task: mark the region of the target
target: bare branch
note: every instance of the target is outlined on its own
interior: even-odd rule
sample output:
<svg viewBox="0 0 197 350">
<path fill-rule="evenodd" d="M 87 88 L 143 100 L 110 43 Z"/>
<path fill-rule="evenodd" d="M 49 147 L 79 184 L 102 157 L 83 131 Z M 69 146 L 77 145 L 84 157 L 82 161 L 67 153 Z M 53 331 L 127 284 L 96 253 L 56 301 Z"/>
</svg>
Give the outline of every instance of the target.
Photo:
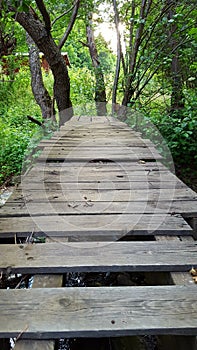
<svg viewBox="0 0 197 350">
<path fill-rule="evenodd" d="M 85 47 L 89 48 L 89 44 L 84 42 L 80 40 L 78 41 Z"/>
<path fill-rule="evenodd" d="M 72 11 L 75 6 L 75 3 L 71 8 L 67 10 L 57 17 L 52 21 L 52 26 L 60 19 L 67 14 Z"/>
<path fill-rule="evenodd" d="M 80 0 L 76 0 L 73 12 L 71 16 L 71 18 L 67 28 L 65 32 L 58 45 L 58 49 L 59 47 L 60 51 L 66 41 L 72 29 L 76 19 L 78 12 L 78 11 L 80 4 Z"/>
</svg>

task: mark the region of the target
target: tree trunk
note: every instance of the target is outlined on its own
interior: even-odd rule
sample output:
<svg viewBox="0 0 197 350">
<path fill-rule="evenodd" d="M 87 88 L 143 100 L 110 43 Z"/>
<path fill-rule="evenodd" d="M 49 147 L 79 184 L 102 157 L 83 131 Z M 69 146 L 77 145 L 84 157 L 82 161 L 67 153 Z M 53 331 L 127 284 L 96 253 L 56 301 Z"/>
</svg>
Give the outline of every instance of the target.
<svg viewBox="0 0 197 350">
<path fill-rule="evenodd" d="M 44 85 L 43 81 L 39 55 L 39 50 L 35 44 L 33 40 L 29 35 L 27 32 L 27 43 L 29 47 L 29 60 L 31 76 L 31 83 L 32 91 L 36 101 L 40 107 L 42 113 L 43 119 L 48 119 L 55 120 L 54 115 L 55 117 L 55 112 L 53 106 L 53 102 L 47 90 Z"/>
<path fill-rule="evenodd" d="M 179 56 L 178 41 L 176 37 L 177 25 L 174 21 L 171 25 L 168 33 L 169 39 L 169 46 L 173 55 L 171 65 L 171 82 L 172 86 L 171 101 L 171 105 L 170 109 L 171 113 L 174 113 L 175 111 L 179 111 L 184 108 L 183 81 L 181 71 L 181 66 Z M 176 7 L 177 1 L 175 0 L 168 13 L 168 20 L 172 20 L 174 16 L 176 13 Z M 167 4 L 171 5 L 170 4 L 170 0 L 167 0 Z"/>
<path fill-rule="evenodd" d="M 53 74 L 54 78 L 54 95 L 57 105 L 59 111 L 60 125 L 62 125 L 72 117 L 73 113 L 72 104 L 70 98 L 70 82 L 67 67 L 65 62 L 61 55 L 61 53 L 54 41 L 50 33 L 48 33 L 45 27 L 36 16 L 32 13 L 18 12 L 15 17 L 17 22 L 23 27 L 32 38 L 37 46 L 41 52 L 43 52 L 49 64 Z"/>
<path fill-rule="evenodd" d="M 103 73 L 100 64 L 97 50 L 94 38 L 94 35 L 92 25 L 92 14 L 89 14 L 89 18 L 88 19 L 89 23 L 86 27 L 87 43 L 92 61 L 93 66 L 95 74 L 96 83 L 95 90 L 95 98 L 97 113 L 97 115 L 105 115 L 107 114 L 107 110 L 106 105 L 107 104 L 105 86 Z"/>
<path fill-rule="evenodd" d="M 120 67 L 122 51 L 121 44 L 121 40 L 119 26 L 120 23 L 118 10 L 117 8 L 117 4 L 116 0 L 113 0 L 114 16 L 115 25 L 116 29 L 117 39 L 117 51 L 116 66 L 114 82 L 113 86 L 112 101 L 112 114 L 113 116 L 116 106 L 117 102 L 116 101 L 117 96 L 118 80 L 119 82 Z"/>
<path fill-rule="evenodd" d="M 136 31 L 135 38 L 134 37 L 134 26 L 133 21 L 131 22 L 130 27 L 130 38 L 129 43 L 130 41 L 129 54 L 129 66 L 128 70 L 127 77 L 125 77 L 125 90 L 122 105 L 127 106 L 130 102 L 135 92 L 135 88 L 133 87 L 136 76 L 135 69 L 138 55 L 140 47 L 141 40 L 143 33 L 146 17 L 147 0 L 141 0 L 140 10 L 140 14 L 139 19 L 140 19 L 140 23 Z M 131 17 L 134 18 L 136 9 L 136 4 L 134 0 L 133 0 L 131 8 L 132 8 L 132 13 Z"/>
</svg>

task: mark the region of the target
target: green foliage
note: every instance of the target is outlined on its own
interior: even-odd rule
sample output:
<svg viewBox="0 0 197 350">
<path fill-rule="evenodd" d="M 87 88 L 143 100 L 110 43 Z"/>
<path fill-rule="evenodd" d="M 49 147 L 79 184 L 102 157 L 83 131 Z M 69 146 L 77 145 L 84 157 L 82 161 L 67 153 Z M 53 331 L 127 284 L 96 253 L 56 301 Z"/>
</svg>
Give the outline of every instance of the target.
<svg viewBox="0 0 197 350">
<path fill-rule="evenodd" d="M 74 68 L 74 67 L 70 70 L 71 90 L 71 99 L 73 102 L 74 106 L 78 105 L 85 104 L 94 100 L 94 77 L 90 70 L 84 67 L 85 68 Z"/>
<path fill-rule="evenodd" d="M 32 136 L 32 131 L 26 130 L 22 127 L 16 127 L 7 125 L 0 121 L 0 142 L 1 146 L 0 153 L 0 166 L 1 170 L 0 177 L 0 185 L 6 179 L 15 174 L 17 174 L 20 172 L 24 156 L 25 150 Z"/>
<path fill-rule="evenodd" d="M 32 115 L 39 119 L 40 111 L 33 98 L 30 85 L 30 80 L 28 72 L 25 67 L 17 74 L 13 83 L 4 82 L 0 83 L 0 94 L 2 98 L 0 101 L 0 164 L 1 171 L 0 176 L 0 186 L 5 180 L 9 180 L 12 176 L 20 173 L 26 149 L 33 136 L 39 129 L 39 127 L 29 122 L 26 116 L 28 115 Z"/>
<path fill-rule="evenodd" d="M 29 9 L 30 4 L 31 6 L 31 1 L 29 0 L 10 0 L 9 2 L 4 0 L 2 0 L 2 4 L 3 4 L 5 10 L 9 9 L 9 6 L 13 6 L 13 7 L 17 8 L 17 10 L 18 12 L 23 11 L 27 12 Z"/>
<path fill-rule="evenodd" d="M 176 164 L 182 165 L 187 168 L 191 166 L 197 169 L 197 152 L 196 154 L 197 146 L 197 103 L 194 92 L 191 90 L 186 90 L 185 94 L 187 101 L 185 108 L 181 112 L 177 111 L 173 115 L 169 115 L 168 113 L 161 113 L 158 108 L 148 113 L 147 114 L 150 119 L 156 126 L 160 132 L 167 143 Z"/>
</svg>

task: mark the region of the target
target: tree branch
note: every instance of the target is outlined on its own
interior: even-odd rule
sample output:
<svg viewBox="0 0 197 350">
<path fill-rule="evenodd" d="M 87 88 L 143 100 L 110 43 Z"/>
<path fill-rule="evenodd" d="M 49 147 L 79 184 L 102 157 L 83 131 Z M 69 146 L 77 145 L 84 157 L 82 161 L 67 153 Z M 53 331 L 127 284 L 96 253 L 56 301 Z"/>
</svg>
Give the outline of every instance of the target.
<svg viewBox="0 0 197 350">
<path fill-rule="evenodd" d="M 84 41 L 79 40 L 80 43 L 85 47 L 89 48 L 90 47 L 88 43 L 82 42 Z"/>
<path fill-rule="evenodd" d="M 47 31 L 47 33 L 50 33 L 51 27 L 51 22 L 49 14 L 47 10 L 43 1 L 44 0 L 36 0 L 36 3 L 39 10 L 42 15 L 45 25 L 45 27 Z"/>
<path fill-rule="evenodd" d="M 43 127 L 43 122 L 41 122 L 33 117 L 28 115 L 27 116 L 28 120 L 29 120 L 34 123 L 42 127 Z"/>
<path fill-rule="evenodd" d="M 76 0 L 74 7 L 73 13 L 72 13 L 70 21 L 66 30 L 58 45 L 58 49 L 59 47 L 60 51 L 66 41 L 72 29 L 76 19 L 78 12 L 78 11 L 80 4 L 80 0 Z"/>
<path fill-rule="evenodd" d="M 72 11 L 75 6 L 75 3 L 71 8 L 67 10 L 57 17 L 52 21 L 52 27 L 56 22 L 57 21 L 67 14 Z"/>
</svg>

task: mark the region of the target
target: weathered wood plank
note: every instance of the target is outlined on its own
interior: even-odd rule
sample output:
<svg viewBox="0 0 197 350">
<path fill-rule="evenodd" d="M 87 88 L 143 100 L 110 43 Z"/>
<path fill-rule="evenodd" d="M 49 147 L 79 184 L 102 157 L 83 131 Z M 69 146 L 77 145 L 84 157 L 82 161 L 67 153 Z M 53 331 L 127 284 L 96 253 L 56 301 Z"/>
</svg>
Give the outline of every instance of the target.
<svg viewBox="0 0 197 350">
<path fill-rule="evenodd" d="M 193 242 L 189 243 L 173 242 L 108 242 L 64 243 L 62 242 L 58 243 L 54 242 L 53 244 L 40 244 L 0 245 L 0 256 L 3 258 L 0 262 L 0 271 L 6 273 L 9 265 L 9 272 L 27 274 L 34 274 L 41 273 L 46 274 L 53 273 L 80 272 L 110 272 L 129 271 L 133 272 L 140 271 L 168 271 L 172 272 L 181 271 L 188 271 L 193 267 L 197 267 L 197 243 Z"/>
<path fill-rule="evenodd" d="M 0 337 L 16 337 L 22 332 L 24 333 L 20 336 L 24 339 L 33 338 L 45 339 L 67 337 L 94 337 L 135 335 L 144 334 L 174 334 L 195 335 L 197 332 L 197 306 L 196 293 L 197 287 L 194 285 L 189 287 L 183 286 L 125 287 L 79 288 L 65 288 L 43 289 L 21 290 L 0 290 Z M 16 310 L 15 314 L 12 310 Z"/>
<path fill-rule="evenodd" d="M 57 215 L 51 216 L 17 217 L 0 218 L 0 237 L 6 237 L 15 234 L 19 236 L 28 236 L 32 233 L 37 234 L 42 234 L 51 236 L 68 237 L 86 237 L 86 235 L 92 237 L 97 237 L 101 240 L 110 237 L 117 240 L 126 235 L 151 235 L 155 234 L 184 235 L 191 234 L 191 228 L 182 217 L 178 216 L 164 215 L 156 214 L 152 215 L 144 214 L 127 214 L 115 215 L 111 214 L 109 215 L 78 215 L 76 220 L 76 215 L 69 215 L 61 216 Z"/>
<path fill-rule="evenodd" d="M 139 182 L 145 182 L 145 183 L 158 181 L 162 184 L 168 182 L 175 183 L 179 183 L 187 187 L 179 179 L 169 172 L 156 172 L 134 171 L 130 172 L 126 170 L 122 169 L 113 170 L 111 171 L 99 169 L 89 169 L 81 167 L 82 168 L 74 169 L 73 170 L 72 166 L 70 170 L 65 170 L 65 168 L 60 169 L 56 168 L 56 170 L 46 171 L 45 170 L 36 172 L 31 170 L 28 175 L 24 178 L 22 178 L 22 184 L 34 183 L 43 182 L 59 182 L 60 184 L 66 182 L 70 183 L 75 182 L 75 183 L 86 182 L 90 183 L 91 182 L 98 183 L 100 180 L 100 183 L 105 183 L 130 182 L 130 187 L 132 187 L 132 183 Z"/>
<path fill-rule="evenodd" d="M 90 145 L 84 146 L 82 142 L 80 145 L 66 146 L 61 145 L 57 144 L 53 146 L 53 144 L 51 145 L 45 146 L 42 152 L 42 154 L 46 153 L 53 154 L 57 154 L 62 153 L 60 154 L 66 155 L 71 152 L 75 154 L 79 153 L 86 154 L 84 155 L 89 154 L 92 152 L 96 154 L 98 153 L 107 154 L 123 154 L 126 152 L 134 153 L 136 154 L 140 153 L 140 154 L 144 152 L 145 153 L 149 152 L 149 151 L 154 154 L 157 153 L 155 148 L 153 147 L 155 146 L 149 147 L 145 146 L 141 147 L 136 145 L 135 147 L 121 146 L 113 146 L 112 148 L 112 145 L 106 146 L 102 146 L 98 147 L 97 144 L 94 146 L 88 146 Z"/>
<path fill-rule="evenodd" d="M 139 137 L 138 135 L 132 134 L 132 138 L 131 136 L 128 141 L 127 137 L 125 141 L 122 136 L 121 138 L 117 137 L 115 139 L 109 136 L 109 140 L 103 137 L 97 139 L 99 140 L 90 139 L 84 142 L 83 141 L 83 146 L 90 146 L 99 147 L 108 146 L 108 145 L 117 147 L 118 146 L 124 146 L 135 147 L 139 145 L 141 146 L 141 145 L 146 147 L 152 145 L 154 148 L 154 144 L 148 139 Z M 48 145 L 54 144 L 58 146 L 63 145 L 75 144 L 78 139 L 81 139 L 81 134 L 77 128 L 77 132 L 75 134 L 72 132 L 68 134 L 66 133 L 60 137 L 56 136 L 53 136 L 49 139 L 42 139 L 39 144 L 38 146 L 42 145 L 44 147 Z M 85 132 L 89 131 L 88 132 L 88 136 L 91 136 L 91 132 L 93 137 L 94 137 L 96 132 L 95 130 L 87 131 L 89 130 L 87 129 L 82 130 Z M 97 133 L 98 131 L 99 130 L 97 126 Z M 102 132 L 106 129 L 102 130 Z M 58 144 L 57 142 L 58 139 Z"/>
<path fill-rule="evenodd" d="M 128 171 L 143 171 L 148 173 L 160 171 L 159 172 L 165 171 L 169 172 L 169 169 L 164 166 L 160 161 L 142 161 L 130 162 L 132 163 L 122 161 L 120 162 L 106 162 L 101 159 L 99 159 L 92 162 L 87 162 L 84 167 L 84 162 L 72 162 L 72 169 L 78 171 L 79 171 L 81 167 L 97 171 L 100 170 L 100 171 L 105 170 L 110 171 L 114 170 L 123 171 L 127 170 Z M 49 171 L 66 171 L 70 170 L 70 166 L 71 166 L 70 162 L 59 163 L 57 162 L 43 163 L 39 162 L 35 163 L 28 173 L 34 171 L 39 173 L 39 172 L 43 171 L 47 173 Z M 171 173 L 174 171 L 171 169 Z"/>
<path fill-rule="evenodd" d="M 25 187 L 28 186 L 28 190 L 45 190 L 49 191 L 60 190 L 60 189 L 65 190 L 79 190 L 77 191 L 86 190 L 90 191 L 94 190 L 98 191 L 114 189 L 119 190 L 148 189 L 146 188 L 155 189 L 161 189 L 188 188 L 180 181 L 147 181 L 146 179 L 143 181 L 115 181 L 111 180 L 107 181 L 98 181 L 86 182 L 64 182 L 64 178 L 59 181 L 52 178 L 52 181 L 45 180 L 41 182 L 25 182 Z M 22 189 L 24 187 L 23 183 L 22 186 L 19 186 L 18 189 Z"/>
<path fill-rule="evenodd" d="M 84 201 L 98 201 L 107 202 L 116 201 L 122 202 L 139 201 L 152 201 L 156 202 L 164 201 L 168 200 L 169 202 L 175 200 L 197 200 L 197 193 L 196 193 L 188 188 L 162 189 L 142 189 L 118 190 L 114 189 L 86 190 L 76 190 L 69 190 L 61 188 L 60 184 L 60 189 L 52 190 L 47 190 L 43 185 L 43 190 L 30 190 L 27 185 L 23 187 L 23 195 L 20 190 L 16 190 L 9 199 L 9 203 L 23 199 L 28 202 L 29 201 L 39 202 L 48 201 L 52 202 L 73 201 L 79 202 Z"/>
<path fill-rule="evenodd" d="M 133 151 L 129 148 L 122 149 L 122 148 L 115 150 L 110 148 L 98 149 L 84 149 L 80 147 L 74 147 L 67 150 L 56 150 L 50 147 L 49 148 L 45 147 L 44 149 L 37 159 L 37 161 L 42 160 L 65 160 L 69 161 L 71 160 L 75 161 L 77 160 L 81 161 L 84 160 L 89 161 L 93 159 L 99 158 L 103 158 L 112 160 L 137 161 L 141 159 L 162 159 L 162 156 L 157 152 L 155 148 L 144 148 L 136 147 Z"/>
<path fill-rule="evenodd" d="M 6 205 L 0 208 L 0 217 L 15 216 L 25 216 L 40 215 L 42 207 L 42 215 L 55 215 L 58 213 L 59 215 L 72 214 L 78 215 L 82 213 L 87 214 L 115 214 L 120 215 L 121 213 L 134 214 L 141 214 L 139 213 L 148 214 L 164 214 L 171 213 L 172 215 L 177 214 L 181 214 L 185 217 L 197 217 L 197 204 L 195 200 L 172 200 L 171 202 L 167 201 L 154 201 L 150 202 L 144 201 L 118 202 L 102 202 L 94 201 L 88 202 L 84 201 L 78 202 L 70 201 L 72 202 L 53 202 L 52 206 L 50 202 L 39 202 L 39 204 L 33 201 L 25 204 L 23 200 L 19 200 L 14 202 L 6 203 Z"/>
<path fill-rule="evenodd" d="M 33 340 L 35 341 L 29 340 L 18 340 L 14 349 L 17 350 L 54 350 L 55 342 L 56 341 L 48 340 Z"/>
</svg>

